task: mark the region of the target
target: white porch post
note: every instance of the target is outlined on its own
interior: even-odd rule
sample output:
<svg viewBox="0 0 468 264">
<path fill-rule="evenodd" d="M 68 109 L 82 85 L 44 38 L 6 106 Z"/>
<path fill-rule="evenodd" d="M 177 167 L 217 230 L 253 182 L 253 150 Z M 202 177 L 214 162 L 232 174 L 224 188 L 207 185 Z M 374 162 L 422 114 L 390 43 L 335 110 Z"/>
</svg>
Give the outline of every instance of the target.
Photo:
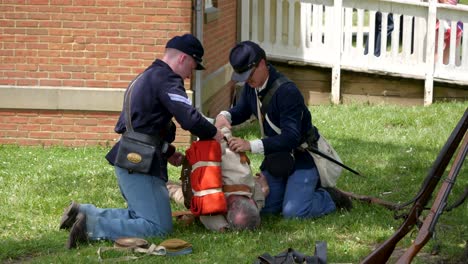
<svg viewBox="0 0 468 264">
<path fill-rule="evenodd" d="M 333 46 L 333 60 L 331 82 L 331 100 L 333 104 L 340 104 L 340 90 L 341 70 L 341 66 L 342 34 L 342 0 L 334 0 L 334 22 L 333 29 L 334 27 L 332 40 Z"/>
<path fill-rule="evenodd" d="M 424 105 L 427 106 L 432 104 L 433 100 L 433 89 L 434 69 L 434 65 L 435 41 L 436 41 L 435 37 L 435 33 L 437 8 L 436 6 L 437 0 L 429 0 L 428 16 L 427 31 L 426 54 L 426 72 L 424 90 Z"/>
</svg>

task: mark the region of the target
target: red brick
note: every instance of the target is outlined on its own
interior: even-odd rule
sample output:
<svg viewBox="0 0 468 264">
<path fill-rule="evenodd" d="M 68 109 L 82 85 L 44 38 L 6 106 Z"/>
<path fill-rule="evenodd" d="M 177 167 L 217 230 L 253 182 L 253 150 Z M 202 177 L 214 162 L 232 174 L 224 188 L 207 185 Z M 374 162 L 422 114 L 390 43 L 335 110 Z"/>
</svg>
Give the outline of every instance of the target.
<svg viewBox="0 0 468 264">
<path fill-rule="evenodd" d="M 49 0 L 28 0 L 28 4 L 33 5 L 47 5 L 49 4 Z"/>
<path fill-rule="evenodd" d="M 108 74 L 100 73 L 96 73 L 95 75 L 95 79 L 98 80 L 106 80 L 110 81 L 114 80 L 118 80 L 119 76 L 117 76 L 114 74 Z"/>
<path fill-rule="evenodd" d="M 123 16 L 121 20 L 123 22 L 144 22 L 144 16 L 138 15 L 126 15 L 128 16 Z"/>
<path fill-rule="evenodd" d="M 107 133 L 113 133 L 114 131 L 114 127 L 97 126 L 95 127 L 86 127 L 86 132 L 98 133 L 102 134 Z"/>
<path fill-rule="evenodd" d="M 29 134 L 29 132 L 25 131 L 5 131 L 5 137 L 12 138 L 27 138 Z"/>
<path fill-rule="evenodd" d="M 109 8 L 93 7 L 86 7 L 85 9 L 85 13 L 100 14 L 106 14 L 108 12 Z"/>
<path fill-rule="evenodd" d="M 66 13 L 84 13 L 84 8 L 82 7 L 68 6 L 64 6 L 62 9 L 63 12 Z"/>
<path fill-rule="evenodd" d="M 26 78 L 30 78 L 37 79 L 41 80 L 41 81 L 47 78 L 48 78 L 48 73 L 44 72 L 27 72 L 25 75 Z"/>
<path fill-rule="evenodd" d="M 74 0 L 48 0 L 50 1 L 50 5 L 57 5 L 64 6 L 68 6 L 72 5 L 72 1 Z"/>
<path fill-rule="evenodd" d="M 62 86 L 63 82 L 62 80 L 53 80 L 48 79 L 44 80 L 40 80 L 39 83 L 40 86 Z"/>
<path fill-rule="evenodd" d="M 17 115 L 17 111 L 16 110 L 12 111 L 3 109 L 0 109 L 0 115 L 3 116 L 13 116 Z"/>
<path fill-rule="evenodd" d="M 40 144 L 40 140 L 34 139 L 18 139 L 14 142 L 20 145 L 27 145 L 29 146 L 38 145 Z M 0 138 L 0 142 L 1 144 L 1 140 Z"/>
<path fill-rule="evenodd" d="M 57 72 L 61 71 L 62 68 L 61 65 L 39 65 L 39 71 L 53 72 Z"/>
<path fill-rule="evenodd" d="M 4 75 L 5 77 L 12 78 L 24 78 L 26 77 L 26 73 L 25 72 L 21 72 L 18 71 L 14 72 L 5 72 Z"/>
<path fill-rule="evenodd" d="M 95 139 L 100 139 L 100 134 L 96 133 L 90 133 L 82 132 L 78 134 L 77 133 L 77 138 L 82 139 L 90 140 L 94 139 L 97 140 Z"/>
<path fill-rule="evenodd" d="M 42 139 L 45 138 L 52 138 L 53 133 L 49 132 L 35 131 L 33 131 L 29 133 L 29 137 L 34 138 Z"/>
<path fill-rule="evenodd" d="M 88 80 L 85 82 L 85 86 L 87 87 L 91 87 L 92 89 L 92 87 L 99 88 L 107 87 L 109 82 L 105 81 L 100 81 Z"/>
<path fill-rule="evenodd" d="M 73 4 L 76 6 L 94 6 L 96 5 L 96 1 L 94 0 L 74 0 Z"/>
<path fill-rule="evenodd" d="M 39 21 L 38 24 L 39 27 L 43 28 L 47 27 L 48 28 L 60 28 L 62 26 L 62 22 L 60 21 Z"/>
<path fill-rule="evenodd" d="M 8 118 L 8 122 L 16 124 L 25 124 L 29 122 L 29 118 L 27 117 L 22 117 L 14 116 L 16 117 L 12 117 Z"/>
<path fill-rule="evenodd" d="M 35 110 L 20 110 L 22 111 L 18 111 L 17 115 L 20 116 L 37 117 L 38 115 L 37 111 Z M 1 115 L 1 111 L 0 113 Z"/>
<path fill-rule="evenodd" d="M 15 83 L 17 83 L 17 85 L 22 86 L 37 86 L 39 82 L 39 80 L 32 80 L 28 79 L 30 80 L 19 80 Z"/>
<path fill-rule="evenodd" d="M 0 136 L 0 144 L 4 145 L 9 144 L 13 144 L 17 143 L 17 139 L 1 138 Z"/>
<path fill-rule="evenodd" d="M 112 119 L 108 119 L 100 120 L 99 124 L 102 125 L 106 126 L 110 126 L 114 127 L 117 122 L 117 121 L 119 117 L 120 113 L 119 113 L 117 114 L 116 114 L 115 118 Z"/>
<path fill-rule="evenodd" d="M 76 119 L 75 124 L 75 125 L 90 126 L 96 126 L 98 123 L 96 119 Z"/>
<path fill-rule="evenodd" d="M 40 127 L 40 131 L 49 131 L 53 132 L 60 131 L 64 131 L 63 126 L 55 125 L 41 125 Z"/>
<path fill-rule="evenodd" d="M 37 143 L 44 146 L 48 146 L 59 145 L 62 143 L 62 140 L 46 139 L 42 139 Z"/>
<path fill-rule="evenodd" d="M 77 120 L 74 118 L 62 118 L 58 119 L 53 119 L 51 123 L 51 124 L 56 125 L 74 125 Z"/>
<path fill-rule="evenodd" d="M 16 124 L 2 124 L 1 127 L 2 130 L 16 130 L 18 129 L 18 125 Z"/>
<path fill-rule="evenodd" d="M 96 0 L 96 6 L 118 6 L 120 5 L 120 1 L 110 0 Z"/>
<path fill-rule="evenodd" d="M 16 36 L 16 41 L 19 42 L 33 42 L 37 43 L 39 39 L 39 36 L 32 36 L 26 35 L 28 36 L 24 36 L 18 35 L 20 36 Z"/>
<path fill-rule="evenodd" d="M 116 133 L 112 133 L 114 134 L 102 134 L 101 137 L 103 140 L 107 140 L 115 143 L 120 137 L 120 135 Z"/>
<path fill-rule="evenodd" d="M 87 73 L 79 72 L 75 72 L 73 73 L 72 74 L 72 79 L 84 79 L 88 80 L 90 79 L 94 79 L 95 75 L 94 73 Z"/>
<path fill-rule="evenodd" d="M 65 125 L 61 126 L 61 127 L 64 132 L 82 132 L 84 130 L 83 127 L 74 125 Z"/>
<path fill-rule="evenodd" d="M 56 79 L 70 79 L 71 77 L 71 73 L 65 72 L 53 72 L 49 73 L 49 78 Z"/>
<path fill-rule="evenodd" d="M 77 138 L 77 133 L 65 133 L 59 132 L 61 133 L 48 133 L 52 135 L 52 137 L 50 138 L 57 139 L 73 139 Z"/>
<path fill-rule="evenodd" d="M 64 111 L 56 110 L 38 110 L 38 113 L 41 115 L 52 117 L 57 117 L 62 116 L 62 112 Z"/>
</svg>

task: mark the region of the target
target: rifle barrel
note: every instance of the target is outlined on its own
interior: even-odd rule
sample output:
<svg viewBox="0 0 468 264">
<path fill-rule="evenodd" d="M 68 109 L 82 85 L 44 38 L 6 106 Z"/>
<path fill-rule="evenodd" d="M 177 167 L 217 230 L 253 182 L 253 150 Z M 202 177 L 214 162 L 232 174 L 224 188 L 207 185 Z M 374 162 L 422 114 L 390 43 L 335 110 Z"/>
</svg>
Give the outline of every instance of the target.
<svg viewBox="0 0 468 264">
<path fill-rule="evenodd" d="M 361 174 L 355 170 L 334 159 L 327 155 L 322 152 L 316 148 L 312 147 L 311 149 L 310 147 L 310 151 L 321 156 L 322 157 L 340 166 L 357 175 L 361 176 Z"/>
</svg>

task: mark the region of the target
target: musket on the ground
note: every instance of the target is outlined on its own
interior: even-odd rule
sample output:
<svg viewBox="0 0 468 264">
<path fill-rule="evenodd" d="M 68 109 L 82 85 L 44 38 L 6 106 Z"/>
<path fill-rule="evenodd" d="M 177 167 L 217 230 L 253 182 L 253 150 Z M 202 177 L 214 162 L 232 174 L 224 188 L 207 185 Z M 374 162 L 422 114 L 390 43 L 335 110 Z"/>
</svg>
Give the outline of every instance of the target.
<svg viewBox="0 0 468 264">
<path fill-rule="evenodd" d="M 338 161 L 327 155 L 322 152 L 316 148 L 315 147 L 312 147 L 308 148 L 308 150 L 314 153 L 319 155 L 324 158 L 340 166 L 357 175 L 361 176 L 361 174 L 355 170 Z"/>
<path fill-rule="evenodd" d="M 444 181 L 428 214 L 424 220 L 416 238 L 412 244 L 398 260 L 396 264 L 401 264 L 410 263 L 420 250 L 426 244 L 433 234 L 435 230 L 435 226 L 439 218 L 447 204 L 447 200 L 460 170 L 468 152 L 468 136 L 465 136 L 465 138 L 448 175 Z"/>
<path fill-rule="evenodd" d="M 388 209 L 393 211 L 397 211 L 405 207 L 405 206 L 401 204 L 388 201 L 375 197 L 371 196 L 356 194 L 351 192 L 340 190 L 342 193 L 352 199 L 372 204 L 375 204 L 380 205 Z M 468 197 L 468 187 L 465 187 L 464 191 L 457 200 L 453 202 L 450 206 L 445 208 L 444 211 L 448 212 L 464 203 L 465 201 Z"/>
<path fill-rule="evenodd" d="M 394 203 L 380 199 L 375 197 L 363 195 L 356 194 L 351 192 L 340 190 L 342 193 L 350 198 L 364 202 L 381 205 L 386 208 L 392 210 L 396 211 L 396 210 L 400 209 L 400 205 L 396 203 Z"/>
<path fill-rule="evenodd" d="M 468 126 L 468 109 L 466 109 L 464 114 L 453 131 L 434 162 L 419 191 L 415 198 L 409 213 L 404 222 L 396 232 L 388 239 L 368 255 L 361 263 L 386 263 L 394 250 L 396 245 L 414 226 L 416 224 L 421 213 L 430 199 L 433 192 L 455 152 L 466 133 Z"/>
</svg>

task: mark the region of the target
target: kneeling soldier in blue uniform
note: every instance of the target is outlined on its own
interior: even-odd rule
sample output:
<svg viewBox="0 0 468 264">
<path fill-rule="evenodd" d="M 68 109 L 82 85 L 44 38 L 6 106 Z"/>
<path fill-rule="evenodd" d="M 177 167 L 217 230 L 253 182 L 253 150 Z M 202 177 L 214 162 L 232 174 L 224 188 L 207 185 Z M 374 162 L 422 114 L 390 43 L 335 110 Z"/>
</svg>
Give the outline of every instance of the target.
<svg viewBox="0 0 468 264">
<path fill-rule="evenodd" d="M 216 118 L 215 125 L 220 128 L 224 126 L 228 127 L 242 123 L 250 118 L 253 113 L 260 121 L 260 128 L 262 132 L 262 139 L 249 141 L 239 138 L 232 138 L 229 142 L 230 149 L 237 152 L 247 151 L 264 154 L 265 158 L 261 167 L 262 173 L 266 176 L 270 191 L 266 199 L 262 213 L 282 214 L 285 218 L 305 218 L 318 217 L 332 212 L 337 208 L 332 197 L 335 193 L 330 193 L 321 186 L 318 172 L 313 159 L 306 151 L 297 151 L 301 144 L 305 142 L 315 144 L 320 136 L 317 129 L 313 126 L 311 114 L 304 102 L 304 98 L 295 84 L 286 78 L 267 62 L 264 50 L 254 42 L 244 41 L 235 46 L 230 52 L 230 63 L 234 70 L 232 80 L 245 83 L 239 99 L 236 105 L 228 111 L 222 111 Z"/>
<path fill-rule="evenodd" d="M 201 139 L 208 139 L 213 138 L 221 142 L 223 134 L 194 108 L 189 100 L 184 87 L 184 80 L 191 77 L 193 70 L 205 70 L 201 63 L 204 50 L 199 40 L 189 33 L 181 36 L 176 36 L 167 42 L 163 59 L 156 59 L 140 76 L 135 82 L 131 97 L 131 121 L 135 131 L 149 135 L 158 136 L 164 144 L 157 146 L 163 154 L 159 159 L 154 158 L 149 172 L 145 174 L 130 171 L 114 164 L 119 147 L 119 141 L 106 156 L 110 164 L 114 165 L 119 187 L 128 207 L 123 209 L 100 209 L 91 204 L 79 204 L 73 201 L 63 214 L 60 225 L 60 229 L 71 229 L 66 246 L 73 249 L 80 242 L 103 239 L 114 240 L 121 237 L 141 237 L 164 236 L 171 232 L 173 227 L 172 222 L 170 202 L 166 183 L 168 179 L 167 170 L 167 161 L 176 166 L 181 165 L 183 155 L 172 147 L 166 147 L 175 140 L 176 128 L 171 119 L 175 118 L 182 128 L 189 131 Z M 115 128 L 116 133 L 122 134 L 126 131 L 125 120 L 125 111 L 122 112 Z"/>
</svg>

